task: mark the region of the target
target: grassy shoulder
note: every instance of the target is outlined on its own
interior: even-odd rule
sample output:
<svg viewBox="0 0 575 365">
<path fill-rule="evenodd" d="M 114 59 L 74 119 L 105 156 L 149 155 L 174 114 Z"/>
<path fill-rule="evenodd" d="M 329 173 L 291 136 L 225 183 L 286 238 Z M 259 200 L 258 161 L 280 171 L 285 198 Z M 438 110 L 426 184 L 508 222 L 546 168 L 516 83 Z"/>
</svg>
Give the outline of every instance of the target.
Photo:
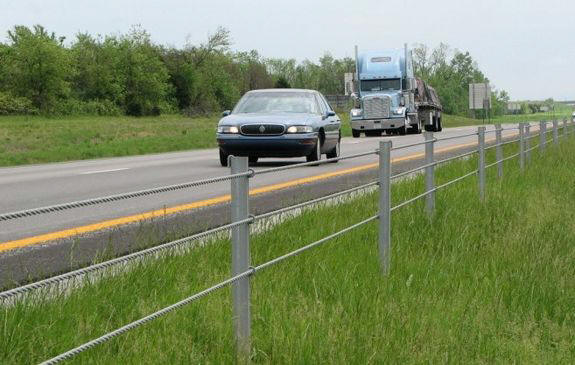
<svg viewBox="0 0 575 365">
<path fill-rule="evenodd" d="M 505 163 L 505 178 L 498 182 L 495 169 L 488 170 L 486 203 L 479 203 L 476 178 L 471 178 L 437 193 L 437 212 L 431 221 L 426 217 L 422 200 L 394 212 L 392 224 L 392 267 L 389 277 L 381 276 L 378 259 L 376 223 L 369 224 L 260 273 L 252 279 L 252 361 L 258 363 L 575 363 L 575 281 L 575 224 L 575 194 L 572 183 L 575 179 L 575 143 L 573 139 L 556 147 L 549 146 L 543 158 L 534 151 L 526 173 L 520 175 L 516 158 Z M 224 240 L 190 250 L 188 254 L 140 263 L 128 272 L 90 283 L 68 295 L 49 300 L 31 299 L 0 311 L 0 363 L 30 363 L 44 360 L 184 298 L 230 276 L 230 241 Z M 234 363 L 231 290 L 221 290 L 151 323 L 75 357 L 74 363 Z M 377 193 L 338 205 L 309 210 L 262 234 L 251 236 L 252 263 L 257 265 L 373 215 L 377 208 Z M 475 157 L 438 169 L 437 185 L 477 168 Z M 393 185 L 392 198 L 396 204 L 423 191 L 423 178 L 418 178 Z M 494 159 L 492 149 L 488 155 L 488 163 Z M 509 146 L 506 155 L 515 151 Z"/>
<path fill-rule="evenodd" d="M 157 117 L 78 117 L 50 118 L 35 116 L 0 116 L 0 166 L 10 166 L 100 158 L 137 155 L 217 147 L 215 136 L 219 116 L 190 118 L 179 115 L 166 115 Z M 480 120 L 444 114 L 443 127 L 455 127 L 482 124 Z M 539 114 L 520 116 L 507 116 L 492 120 L 493 123 L 517 122 L 530 120 L 549 119 L 549 115 Z M 342 121 L 342 136 L 347 137 L 352 135 L 348 111 L 337 112 Z"/>
<path fill-rule="evenodd" d="M 566 112 L 562 113 L 556 113 L 554 116 L 549 113 L 543 113 L 516 115 L 505 115 L 492 118 L 490 122 L 492 124 L 501 123 L 499 124 L 509 123 L 530 122 L 534 122 L 542 120 L 549 120 L 558 119 L 556 120 L 568 119 L 571 117 L 571 113 Z M 484 120 L 446 114 L 443 114 L 443 126 L 447 128 L 454 127 L 480 125 L 489 123 L 488 119 Z"/>
<path fill-rule="evenodd" d="M 8 166 L 109 157 L 136 155 L 212 147 L 216 147 L 215 134 L 218 117 L 190 118 L 178 115 L 164 115 L 166 116 L 137 118 L 131 117 L 72 117 L 62 118 L 28 117 L 0 117 L 0 166 Z"/>
</svg>

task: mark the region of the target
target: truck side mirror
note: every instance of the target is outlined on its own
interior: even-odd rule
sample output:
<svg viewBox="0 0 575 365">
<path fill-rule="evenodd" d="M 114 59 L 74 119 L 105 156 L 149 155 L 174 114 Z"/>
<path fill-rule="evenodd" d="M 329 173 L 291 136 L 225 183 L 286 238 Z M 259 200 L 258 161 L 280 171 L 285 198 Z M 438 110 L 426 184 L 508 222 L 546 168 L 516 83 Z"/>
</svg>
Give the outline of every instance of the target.
<svg viewBox="0 0 575 365">
<path fill-rule="evenodd" d="M 230 115 L 231 113 L 231 111 L 229 110 L 225 110 L 222 114 L 221 113 L 222 117 L 226 117 Z"/>
</svg>

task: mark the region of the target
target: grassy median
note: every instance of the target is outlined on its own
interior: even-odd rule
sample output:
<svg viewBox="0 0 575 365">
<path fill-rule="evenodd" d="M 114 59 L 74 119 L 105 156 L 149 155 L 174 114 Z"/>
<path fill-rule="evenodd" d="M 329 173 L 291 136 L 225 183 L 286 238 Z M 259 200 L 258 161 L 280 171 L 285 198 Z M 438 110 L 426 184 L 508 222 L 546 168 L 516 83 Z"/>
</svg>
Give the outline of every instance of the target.
<svg viewBox="0 0 575 365">
<path fill-rule="evenodd" d="M 8 166 L 110 157 L 136 155 L 216 147 L 215 134 L 218 117 L 191 118 L 178 115 L 166 115 L 155 117 L 79 117 L 47 118 L 38 116 L 0 117 L 0 166 Z"/>
<path fill-rule="evenodd" d="M 38 116 L 0 116 L 0 166 L 9 166 L 123 156 L 127 156 L 216 147 L 215 132 L 219 116 L 191 118 L 179 115 L 166 115 L 157 117 L 72 117 L 50 118 Z M 456 116 L 444 115 L 444 128 L 482 124 L 481 120 Z M 491 122 L 515 122 L 529 120 L 550 119 L 549 115 L 506 116 Z M 339 111 L 338 115 L 342 118 L 342 135 L 346 137 L 351 136 L 351 128 L 349 122 L 349 115 L 347 111 Z"/>
<path fill-rule="evenodd" d="M 493 168 L 488 171 L 486 203 L 479 202 L 475 176 L 437 193 L 437 211 L 432 220 L 427 218 L 421 201 L 394 212 L 392 232 L 392 266 L 390 276 L 381 276 L 377 248 L 377 223 L 371 223 L 256 275 L 252 281 L 252 361 L 261 363 L 575 363 L 575 203 L 575 135 L 557 147 L 549 146 L 542 157 L 534 150 L 526 173 L 519 173 L 517 158 L 505 163 L 504 180 L 498 181 Z M 37 363 L 178 301 L 230 276 L 230 246 L 227 240 L 192 249 L 188 254 L 141 262 L 126 273 L 93 281 L 67 295 L 48 300 L 32 298 L 0 310 L 0 364 Z M 225 289 L 75 357 L 73 363 L 231 363 L 235 360 L 230 289 Z M 264 233 L 252 236 L 252 263 L 257 265 L 376 214 L 377 194 L 370 194 L 339 205 L 310 210 Z M 447 165 L 438 171 L 438 185 L 476 168 L 476 158 Z M 397 203 L 422 192 L 422 176 L 393 185 L 393 201 Z M 507 147 L 507 156 L 516 148 Z"/>
</svg>

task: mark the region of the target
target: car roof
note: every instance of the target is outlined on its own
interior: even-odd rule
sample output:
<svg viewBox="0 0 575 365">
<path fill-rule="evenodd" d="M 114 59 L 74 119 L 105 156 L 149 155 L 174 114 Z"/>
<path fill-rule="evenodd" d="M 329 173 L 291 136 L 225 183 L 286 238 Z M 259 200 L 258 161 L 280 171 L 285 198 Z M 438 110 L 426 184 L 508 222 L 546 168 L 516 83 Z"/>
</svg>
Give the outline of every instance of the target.
<svg viewBox="0 0 575 365">
<path fill-rule="evenodd" d="M 318 93 L 318 91 L 309 89 L 303 89 L 283 88 L 276 88 L 272 89 L 257 89 L 249 91 L 246 93 L 263 92 L 271 92 L 269 93 L 276 92 L 305 92 Z"/>
</svg>

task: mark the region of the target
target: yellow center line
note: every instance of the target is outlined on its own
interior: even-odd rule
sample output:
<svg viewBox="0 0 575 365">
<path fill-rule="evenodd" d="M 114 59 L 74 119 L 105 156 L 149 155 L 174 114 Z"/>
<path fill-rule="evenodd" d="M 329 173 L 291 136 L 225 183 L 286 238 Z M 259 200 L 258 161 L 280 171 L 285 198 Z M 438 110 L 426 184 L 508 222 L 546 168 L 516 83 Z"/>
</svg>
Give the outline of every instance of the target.
<svg viewBox="0 0 575 365">
<path fill-rule="evenodd" d="M 21 248 L 50 241 L 73 237 L 82 234 L 101 230 L 169 215 L 228 202 L 232 199 L 229 194 L 209 199 L 171 207 L 118 218 L 49 233 L 6 242 L 0 243 L 0 252 Z M 308 177 L 296 179 L 281 183 L 269 185 L 263 187 L 251 189 L 249 193 L 250 196 L 266 193 L 313 182 L 376 168 L 379 163 L 371 163 L 356 167 Z M 476 145 L 476 142 L 471 142 L 438 149 L 435 152 L 441 153 Z M 394 158 L 391 161 L 395 163 L 424 157 L 425 153 L 417 153 L 406 156 Z"/>
</svg>

